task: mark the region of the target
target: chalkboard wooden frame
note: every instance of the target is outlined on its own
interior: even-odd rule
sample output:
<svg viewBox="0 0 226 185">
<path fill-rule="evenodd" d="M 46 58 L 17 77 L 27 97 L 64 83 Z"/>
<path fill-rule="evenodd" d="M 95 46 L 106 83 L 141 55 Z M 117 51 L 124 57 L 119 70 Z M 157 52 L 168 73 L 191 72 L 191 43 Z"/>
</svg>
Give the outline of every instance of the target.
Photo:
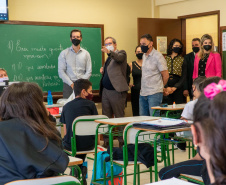
<svg viewBox="0 0 226 185">
<path fill-rule="evenodd" d="M 0 23 L 1 24 L 8 24 L 13 25 L 11 24 L 20 25 L 33 25 L 50 26 L 55 26 L 72 27 L 86 27 L 101 28 L 101 33 L 102 45 L 104 45 L 104 24 L 89 24 L 73 23 L 65 23 L 49 22 L 41 22 L 25 21 L 3 21 L 1 22 Z M 104 53 L 102 53 L 102 63 L 103 65 L 105 60 L 104 57 Z"/>
<path fill-rule="evenodd" d="M 101 30 L 101 42 L 103 46 L 104 44 L 104 24 L 91 24 L 73 23 L 67 23 L 49 22 L 45 22 L 27 21 L 8 21 L 4 22 L 0 22 L 0 24 L 15 25 L 29 25 L 46 26 L 54 26 L 71 27 L 85 27 L 96 28 L 100 28 Z M 53 96 L 54 94 L 57 98 L 61 98 L 62 96 L 62 92 L 53 92 Z M 105 60 L 105 56 L 103 52 L 102 54 L 102 65 L 103 65 Z M 95 94 L 100 92 L 99 91 L 99 90 L 94 90 Z M 45 92 L 44 95 L 46 94 Z"/>
</svg>

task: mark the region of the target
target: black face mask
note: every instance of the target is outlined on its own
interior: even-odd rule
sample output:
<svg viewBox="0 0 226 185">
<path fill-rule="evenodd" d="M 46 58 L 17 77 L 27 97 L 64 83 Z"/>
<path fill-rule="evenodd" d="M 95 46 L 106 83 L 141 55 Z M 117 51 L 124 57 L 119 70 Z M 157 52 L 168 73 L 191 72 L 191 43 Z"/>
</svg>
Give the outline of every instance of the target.
<svg viewBox="0 0 226 185">
<path fill-rule="evenodd" d="M 76 39 L 72 39 L 72 43 L 76 46 L 78 46 L 79 45 L 81 41 L 80 40 L 75 38 Z"/>
<path fill-rule="evenodd" d="M 197 146 L 197 152 L 200 156 L 202 160 L 203 159 L 204 161 L 204 159 L 200 153 L 200 148 L 201 147 Z"/>
<path fill-rule="evenodd" d="M 207 51 L 211 50 L 212 48 L 212 46 L 210 45 L 204 45 L 203 48 Z"/>
<path fill-rule="evenodd" d="M 198 53 L 200 49 L 199 47 L 194 47 L 192 48 L 193 52 Z"/>
<path fill-rule="evenodd" d="M 181 49 L 180 47 L 173 47 L 173 51 L 176 53 L 180 53 Z"/>
<path fill-rule="evenodd" d="M 136 54 L 136 56 L 140 61 L 142 59 L 143 53 L 140 53 Z"/>
<path fill-rule="evenodd" d="M 148 46 L 141 45 L 141 49 L 143 53 L 148 53 L 146 52 L 150 49 L 149 48 Z"/>
</svg>

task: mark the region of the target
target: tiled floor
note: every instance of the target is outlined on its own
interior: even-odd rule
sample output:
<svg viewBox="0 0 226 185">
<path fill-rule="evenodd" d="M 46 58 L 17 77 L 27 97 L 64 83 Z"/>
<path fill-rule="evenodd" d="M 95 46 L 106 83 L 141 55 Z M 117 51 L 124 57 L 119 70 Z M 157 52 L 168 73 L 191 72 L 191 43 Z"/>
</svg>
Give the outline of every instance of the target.
<svg viewBox="0 0 226 185">
<path fill-rule="evenodd" d="M 183 152 L 179 150 L 176 150 L 175 153 L 175 160 L 176 164 L 178 162 L 184 161 L 188 159 L 188 154 L 187 152 Z M 92 177 L 93 162 L 92 160 L 88 160 L 88 175 L 87 184 L 89 185 Z M 141 181 L 141 185 L 147 184 L 151 182 L 150 181 L 149 173 L 144 173 L 140 176 Z M 127 107 L 125 111 L 125 116 L 127 117 L 132 116 L 131 104 L 129 101 L 127 104 Z M 132 185 L 133 183 L 133 176 L 128 176 L 127 179 L 127 185 Z M 99 115 L 100 114 L 102 113 L 101 104 L 102 103 L 97 103 L 99 104 L 96 104 Z M 129 173 L 133 173 L 133 166 L 129 166 L 127 169 L 128 174 Z M 158 169 L 160 169 L 162 168 L 164 164 L 163 163 L 159 163 L 158 165 Z M 118 141 L 116 140 L 114 140 L 114 146 L 117 147 L 118 147 Z M 144 165 L 141 165 L 140 169 L 142 170 L 147 169 Z M 67 170 L 66 173 L 70 174 L 70 170 Z M 93 154 L 89 154 L 88 156 L 93 157 Z M 154 172 L 153 174 L 153 181 L 154 179 Z M 102 140 L 100 144 L 103 144 Z"/>
<path fill-rule="evenodd" d="M 188 159 L 188 154 L 187 152 L 183 152 L 179 150 L 175 150 L 175 163 L 180 162 Z M 92 160 L 88 160 L 88 175 L 87 184 L 89 185 L 91 181 L 92 176 L 93 162 Z M 141 181 L 141 185 L 147 184 L 150 183 L 150 178 L 149 173 L 144 173 L 140 176 Z M 132 185 L 133 183 L 133 176 L 128 176 L 127 179 L 127 185 Z M 133 173 L 133 166 L 129 166 L 128 168 L 127 166 L 127 173 Z M 142 165 L 140 166 L 140 170 L 145 170 L 147 169 L 146 166 Z M 159 171 L 163 166 L 164 165 L 163 163 L 159 163 L 158 166 Z M 118 147 L 118 141 L 116 140 L 114 140 L 114 146 L 117 147 Z M 93 157 L 93 154 L 90 154 L 87 156 L 92 157 Z M 66 173 L 69 174 L 70 172 L 70 170 L 67 170 Z M 154 179 L 154 172 L 153 174 L 153 181 Z"/>
</svg>

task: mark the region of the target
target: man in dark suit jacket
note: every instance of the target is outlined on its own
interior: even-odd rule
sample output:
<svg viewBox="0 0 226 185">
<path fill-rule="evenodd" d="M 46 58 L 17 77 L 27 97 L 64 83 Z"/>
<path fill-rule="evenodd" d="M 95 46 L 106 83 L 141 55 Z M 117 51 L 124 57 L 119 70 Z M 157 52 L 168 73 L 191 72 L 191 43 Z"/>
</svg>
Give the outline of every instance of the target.
<svg viewBox="0 0 226 185">
<path fill-rule="evenodd" d="M 187 65 L 187 78 L 184 84 L 184 91 L 183 93 L 186 98 L 189 95 L 192 100 L 193 96 L 193 93 L 192 88 L 193 80 L 192 75 L 193 77 L 194 61 L 196 53 L 198 53 L 200 48 L 200 39 L 198 38 L 194 38 L 192 41 L 192 50 L 194 50 L 190 53 L 184 56 L 184 61 Z"/>
<path fill-rule="evenodd" d="M 125 51 L 123 50 L 117 50 L 117 46 L 116 41 L 113 37 L 107 37 L 104 42 L 106 45 L 102 47 L 101 51 L 107 54 L 109 56 L 108 57 L 104 65 L 101 69 L 100 71 L 102 74 L 102 78 L 100 84 L 100 93 L 102 97 L 102 114 L 107 116 L 111 118 L 113 114 L 116 118 L 120 117 L 124 117 L 124 112 L 127 94 L 127 92 L 129 89 L 126 76 L 127 66 L 127 56 Z M 120 136 L 119 139 L 120 144 L 123 144 L 122 139 Z"/>
</svg>

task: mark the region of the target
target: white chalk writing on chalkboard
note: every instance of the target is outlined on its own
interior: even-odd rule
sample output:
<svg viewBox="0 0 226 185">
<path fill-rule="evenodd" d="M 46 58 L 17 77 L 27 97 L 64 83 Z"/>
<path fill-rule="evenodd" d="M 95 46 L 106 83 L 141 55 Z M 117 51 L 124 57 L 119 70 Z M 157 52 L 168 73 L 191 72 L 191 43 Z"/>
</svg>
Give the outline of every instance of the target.
<svg viewBox="0 0 226 185">
<path fill-rule="evenodd" d="M 28 48 L 24 47 L 21 47 L 20 44 L 21 41 L 19 40 L 17 40 L 16 45 L 16 51 L 20 51 L 25 52 L 29 51 Z"/>
<path fill-rule="evenodd" d="M 35 69 L 34 68 L 33 66 L 26 66 L 28 72 L 29 71 L 30 73 L 30 71 Z"/>
<path fill-rule="evenodd" d="M 32 51 L 42 52 L 43 50 L 45 53 L 46 49 L 46 47 L 45 49 L 42 45 L 40 48 L 31 48 Z"/>
<path fill-rule="evenodd" d="M 55 69 L 56 67 L 57 66 L 50 64 L 52 65 L 48 65 L 47 62 L 45 65 L 37 66 L 37 69 L 40 69 L 38 70 L 43 69 Z"/>
<path fill-rule="evenodd" d="M 12 54 L 13 50 L 13 41 L 11 39 L 8 43 L 8 48 L 11 52 Z"/>
<path fill-rule="evenodd" d="M 19 70 L 21 70 L 23 65 L 22 62 L 18 62 L 17 64 L 12 64 L 12 68 L 14 71 Z"/>
<path fill-rule="evenodd" d="M 53 51 L 63 51 L 63 48 L 61 44 L 60 43 L 59 48 L 49 48 L 49 50 L 51 53 L 51 55 L 53 55 Z"/>
<path fill-rule="evenodd" d="M 22 56 L 28 60 L 31 59 L 41 59 L 45 58 L 49 59 L 49 58 L 46 54 L 40 55 L 36 55 L 33 54 L 29 55 L 24 55 Z"/>
</svg>

